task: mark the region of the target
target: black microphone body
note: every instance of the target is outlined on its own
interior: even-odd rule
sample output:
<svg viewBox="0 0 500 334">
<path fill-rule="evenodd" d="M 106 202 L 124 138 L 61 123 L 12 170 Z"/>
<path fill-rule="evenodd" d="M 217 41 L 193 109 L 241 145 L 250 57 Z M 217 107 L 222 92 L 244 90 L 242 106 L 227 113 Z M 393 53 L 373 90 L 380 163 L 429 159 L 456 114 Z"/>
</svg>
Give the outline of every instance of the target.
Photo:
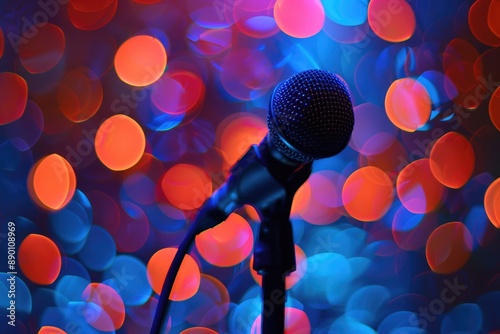
<svg viewBox="0 0 500 334">
<path fill-rule="evenodd" d="M 335 75 L 324 70 L 308 70 L 297 74 L 278 85 L 273 92 L 269 105 L 268 120 L 269 133 L 258 146 L 253 145 L 247 152 L 232 168 L 228 180 L 203 204 L 196 219 L 199 223 L 199 232 L 215 226 L 226 219 L 228 215 L 244 204 L 248 204 L 265 210 L 266 203 L 272 203 L 277 197 L 282 196 L 283 188 L 296 191 L 305 180 L 296 185 L 299 178 L 293 176 L 300 170 L 310 170 L 310 165 L 313 160 L 336 155 L 347 146 L 354 126 L 354 116 L 349 92 L 345 84 Z"/>
<path fill-rule="evenodd" d="M 252 145 L 248 150 L 230 170 L 230 175 L 226 182 L 207 199 L 200 209 L 196 217 L 196 222 L 198 226 L 198 233 L 215 226 L 222 222 L 233 212 L 245 204 L 255 207 L 259 213 L 266 209 L 266 205 L 273 202 L 284 195 L 285 186 L 294 172 L 309 165 L 311 163 L 301 163 L 289 160 L 273 147 L 267 135 L 259 145 Z"/>
</svg>

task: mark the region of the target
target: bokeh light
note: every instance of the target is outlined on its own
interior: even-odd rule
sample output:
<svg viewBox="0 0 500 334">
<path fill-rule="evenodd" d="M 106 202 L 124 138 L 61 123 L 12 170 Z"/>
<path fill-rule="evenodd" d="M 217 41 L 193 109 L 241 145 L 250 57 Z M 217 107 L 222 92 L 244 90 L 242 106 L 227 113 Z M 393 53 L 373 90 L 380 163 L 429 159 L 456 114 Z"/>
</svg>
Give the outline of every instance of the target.
<svg viewBox="0 0 500 334">
<path fill-rule="evenodd" d="M 302 310 L 296 308 L 290 307 L 285 307 L 285 333 L 307 334 L 311 333 L 311 326 L 310 321 L 306 313 Z M 262 333 L 261 324 L 261 315 L 259 315 L 253 323 L 250 333 L 254 334 L 258 334 Z"/>
<path fill-rule="evenodd" d="M 59 210 L 66 206 L 72 198 L 76 189 L 76 176 L 72 167 L 66 159 L 56 154 L 52 154 L 40 160 L 31 170 L 28 180 L 29 193 L 35 202 L 41 206 L 50 210 Z"/>
<path fill-rule="evenodd" d="M 23 78 L 17 74 L 9 72 L 0 73 L 0 98 L 2 101 L 3 106 L 2 111 L 0 114 L 0 126 L 14 121 L 20 118 L 24 112 L 26 107 L 28 96 L 28 86 L 24 78 Z"/>
<path fill-rule="evenodd" d="M 344 317 L 348 317 L 355 321 L 365 324 L 369 326 L 374 326 L 379 315 L 385 308 L 390 297 L 390 290 L 384 286 L 378 285 L 368 285 L 357 290 L 349 299 L 346 306 L 346 312 Z"/>
<path fill-rule="evenodd" d="M 104 270 L 110 266 L 116 255 L 116 247 L 113 237 L 105 230 L 98 226 L 92 226 L 87 236 L 85 244 L 78 254 L 79 258 L 86 268 L 96 271 Z"/>
<path fill-rule="evenodd" d="M 291 215 L 294 217 L 298 215 L 310 224 L 319 225 L 326 225 L 331 224 L 338 220 L 343 215 L 342 204 L 342 188 L 346 178 L 341 174 L 328 170 L 324 170 L 313 173 L 305 183 L 299 188 L 294 197 L 292 205 Z"/>
<path fill-rule="evenodd" d="M 60 243 L 66 254 L 74 254 L 82 249 L 84 245 L 85 239 L 90 231 L 92 224 L 92 219 L 93 215 L 91 205 L 88 199 L 82 191 L 76 190 L 74 195 L 70 202 L 63 208 L 51 214 L 49 218 L 51 230 L 55 240 Z"/>
<path fill-rule="evenodd" d="M 200 326 L 210 326 L 216 324 L 224 318 L 229 311 L 230 305 L 230 298 L 229 291 L 223 283 L 214 277 L 205 274 L 201 274 L 201 278 L 199 290 L 197 292 L 189 301 L 192 306 L 189 313 L 186 318 L 192 324 Z"/>
<path fill-rule="evenodd" d="M 197 264 L 191 256 L 188 253 L 183 260 L 176 278 L 169 298 L 172 300 L 179 301 L 188 299 L 195 295 L 199 288 L 200 284 L 200 270 Z M 174 257 L 178 249 L 170 247 L 161 249 L 153 254 L 147 265 L 148 280 L 154 291 L 158 294 L 160 294 L 165 278 Z"/>
<path fill-rule="evenodd" d="M 30 31 L 31 38 L 23 40 L 26 43 L 19 43 L 19 54 L 20 62 L 29 73 L 38 74 L 46 72 L 54 68 L 62 59 L 65 51 L 66 45 L 65 36 L 63 30 L 59 27 L 51 23 L 48 23 L 39 27 L 31 26 L 34 31 Z"/>
<path fill-rule="evenodd" d="M 140 125 L 133 119 L 125 115 L 114 115 L 105 120 L 99 128 L 95 137 L 95 148 L 97 156 L 102 163 L 111 170 L 120 171 L 128 169 L 135 165 L 141 158 L 145 150 L 146 141 L 144 133 Z"/>
<path fill-rule="evenodd" d="M 415 30 L 416 24 L 416 19 L 412 8 L 408 2 L 404 0 L 399 1 L 385 0 L 371 0 L 368 5 L 368 21 L 373 32 L 382 39 L 391 42 L 402 42 L 411 38 Z"/>
<path fill-rule="evenodd" d="M 249 101 L 260 97 L 269 91 L 277 81 L 277 75 L 267 54 L 245 47 L 239 47 L 231 50 L 229 54 L 225 56 L 221 64 L 220 79 L 223 86 L 227 93 L 233 97 L 240 100 Z"/>
<path fill-rule="evenodd" d="M 240 0 L 237 6 L 233 6 L 233 13 L 232 13 L 235 23 L 239 30 L 245 34 L 255 38 L 267 38 L 279 32 L 279 29 L 274 18 L 274 14 L 275 0 L 260 0 L 256 1 L 246 0 Z"/>
<path fill-rule="evenodd" d="M 385 99 L 385 107 L 388 118 L 394 125 L 402 130 L 409 132 L 414 132 L 425 124 L 429 120 L 431 109 L 431 103 L 429 95 L 427 91 L 423 85 L 414 79 L 410 78 L 403 78 L 397 80 L 392 83 L 387 92 Z"/>
<path fill-rule="evenodd" d="M 197 166 L 188 164 L 177 164 L 168 170 L 163 176 L 161 180 L 161 186 L 164 194 L 168 201 L 174 206 L 182 210 L 192 210 L 200 207 L 203 203 L 212 193 L 212 182 L 210 177 L 205 170 Z"/>
<path fill-rule="evenodd" d="M 121 297 L 126 306 L 137 306 L 145 304 L 150 298 L 152 291 L 152 289 L 147 279 L 147 274 L 146 265 L 136 257 L 122 254 L 115 257 L 113 263 L 106 270 L 103 275 L 110 286 L 117 286 Z M 127 285 L 123 281 L 125 275 L 127 279 Z"/>
<path fill-rule="evenodd" d="M 367 9 L 368 1 L 364 0 L 345 1 L 339 0 L 334 0 L 332 1 L 322 1 L 327 17 L 336 23 L 340 25 L 347 26 L 357 26 L 362 24 L 366 22 L 367 18 Z"/>
<path fill-rule="evenodd" d="M 33 147 L 38 141 L 41 138 L 44 126 L 44 118 L 41 109 L 32 100 L 28 100 L 24 112 L 20 118 L 8 124 L 2 126 L 0 130 L 19 151 L 26 151 Z"/>
<path fill-rule="evenodd" d="M 77 123 L 86 121 L 96 114 L 101 105 L 103 98 L 103 90 L 102 85 L 98 77 L 90 69 L 84 68 L 78 68 L 67 73 L 59 85 L 57 92 L 58 104 L 61 112 L 70 120 Z"/>
<path fill-rule="evenodd" d="M 148 5 L 160 2 L 162 0 L 133 0 L 134 2 L 145 5 Z"/>
<path fill-rule="evenodd" d="M 29 286 L 17 275 L 8 274 L 0 271 L 0 291 L 6 297 L 0 298 L 0 307 L 7 311 L 3 311 L 3 315 L 11 322 L 11 310 L 11 298 L 9 298 L 9 293 L 12 293 L 13 288 L 15 287 L 15 311 L 12 315 L 16 315 L 16 322 L 13 323 L 17 325 L 22 322 L 17 320 L 26 319 L 26 316 L 33 314 L 33 299 L 32 294 L 35 292 L 27 287 Z M 12 329 L 13 326 L 6 323 L 1 327 L 6 333 L 8 328 Z"/>
<path fill-rule="evenodd" d="M 203 27 L 193 23 L 186 32 L 186 36 L 190 43 L 189 46 L 195 52 L 200 55 L 210 57 L 220 54 L 227 50 L 232 46 L 234 37 L 233 32 L 230 27 L 215 29 Z"/>
<path fill-rule="evenodd" d="M 391 179 L 396 179 L 399 172 L 402 167 L 401 164 L 408 161 L 408 153 L 406 149 L 400 141 L 396 140 L 386 149 L 378 154 L 364 156 L 366 155 L 359 155 L 359 165 L 364 167 L 365 166 L 373 166 L 377 167 L 381 169 L 388 174 Z M 383 136 L 384 139 L 388 137 Z"/>
<path fill-rule="evenodd" d="M 487 22 L 488 26 L 491 30 L 496 36 L 500 37 L 500 23 L 495 19 L 496 17 L 495 13 L 496 15 L 500 10 L 500 3 L 497 1 L 490 1 L 489 4 L 488 12 L 487 17 Z"/>
<path fill-rule="evenodd" d="M 217 334 L 217 332 L 209 328 L 201 327 L 193 327 L 184 330 L 179 333 L 182 334 Z"/>
<path fill-rule="evenodd" d="M 365 103 L 354 107 L 354 115 L 356 120 L 356 124 L 353 130 L 349 144 L 355 150 L 364 155 L 371 156 L 379 154 L 389 147 L 396 139 L 397 131 L 392 124 L 386 117 L 384 109 L 376 105 L 369 103 Z"/>
<path fill-rule="evenodd" d="M 480 333 L 483 323 L 483 317 L 482 312 L 480 308 L 477 304 L 471 303 L 463 303 L 456 306 L 448 312 L 442 322 L 441 327 L 441 333 L 451 333 L 455 332 L 474 333 Z"/>
<path fill-rule="evenodd" d="M 484 196 L 484 206 L 486 213 L 488 217 L 491 222 L 495 227 L 500 229 L 500 177 L 493 182 L 489 185 Z"/>
<path fill-rule="evenodd" d="M 66 306 L 68 302 L 75 301 L 81 301 L 83 291 L 89 286 L 90 282 L 88 278 L 84 278 L 78 275 L 64 275 L 57 281 L 55 290 L 59 296 L 56 300 L 56 304 L 59 306 Z"/>
<path fill-rule="evenodd" d="M 334 306 L 344 305 L 350 293 L 352 294 L 351 281 L 355 275 L 347 258 L 343 255 L 336 253 L 329 252 L 322 247 L 314 247 L 323 251 L 317 251 L 312 255 L 307 258 L 307 268 L 303 279 L 299 281 L 291 289 L 293 296 L 299 300 L 306 306 L 315 309 L 324 310 Z M 316 239 L 320 241 L 325 239 Z M 334 241 L 330 242 L 335 245 Z"/>
<path fill-rule="evenodd" d="M 31 281 L 37 284 L 46 285 L 53 283 L 59 275 L 61 268 L 61 254 L 57 246 L 52 240 L 45 236 L 37 234 L 30 234 L 20 243 L 18 257 L 19 265 L 24 275 Z"/>
<path fill-rule="evenodd" d="M 242 262 L 249 256 L 253 248 L 254 239 L 251 227 L 245 219 L 234 212 L 223 222 L 214 227 L 203 232 L 196 236 L 195 243 L 197 249 L 202 257 L 208 262 L 214 265 L 222 267 L 230 267 Z"/>
<path fill-rule="evenodd" d="M 392 225 L 392 232 L 395 243 L 403 250 L 416 250 L 424 247 L 428 238 L 437 226 L 438 222 L 436 214 L 418 214 L 410 212 L 404 206 L 400 206 L 394 215 Z"/>
<path fill-rule="evenodd" d="M 167 54 L 161 41 L 151 36 L 143 35 L 128 38 L 117 50 L 114 60 L 114 64 L 117 74 L 122 81 L 130 85 L 140 87 L 147 86 L 157 81 L 163 73 L 167 64 Z"/>
<path fill-rule="evenodd" d="M 398 196 L 404 206 L 411 212 L 419 214 L 422 213 L 429 213 L 438 207 L 442 200 L 444 192 L 444 187 L 434 176 L 431 170 L 429 158 L 424 158 L 415 161 L 405 166 L 398 175 L 396 187 Z"/>
<path fill-rule="evenodd" d="M 267 133 L 267 126 L 265 120 L 250 113 L 236 113 L 226 118 L 222 121 L 217 129 L 216 136 L 216 142 L 222 151 L 226 162 L 228 166 L 232 166 L 248 149 L 252 145 L 260 143 Z"/>
<path fill-rule="evenodd" d="M 377 167 L 367 166 L 357 170 L 348 177 L 342 189 L 342 198 L 346 211 L 353 217 L 359 220 L 367 222 L 371 221 L 375 221 L 381 218 L 388 210 L 394 198 L 394 187 L 391 180 L 387 174 Z"/>
<path fill-rule="evenodd" d="M 468 41 L 461 38 L 454 38 L 447 45 L 443 55 L 443 67 L 445 75 L 450 79 L 453 86 L 451 87 L 448 85 L 445 87 L 449 93 L 452 89 L 458 90 L 458 95 L 454 100 L 455 102 L 468 109 L 473 109 L 477 108 L 479 101 L 475 99 L 476 79 L 474 71 L 474 65 L 479 57 L 479 53 L 476 47 Z"/>
<path fill-rule="evenodd" d="M 122 201 L 121 203 L 122 211 L 119 223 L 113 234 L 112 234 L 117 246 L 117 250 L 121 252 L 135 252 L 141 249 L 147 241 L 150 234 L 150 223 L 146 214 L 142 208 L 135 204 L 127 201 Z"/>
<path fill-rule="evenodd" d="M 103 27 L 112 20 L 116 13 L 119 0 L 91 1 L 84 4 L 83 1 L 77 0 L 70 0 L 68 4 L 68 15 L 71 22 L 75 27 L 81 30 L 96 30 Z"/>
<path fill-rule="evenodd" d="M 74 9 L 85 12 L 93 12 L 101 10 L 105 8 L 109 5 L 115 1 L 113 0 L 94 1 L 92 0 L 88 1 L 84 0 L 70 0 L 69 2 Z"/>
<path fill-rule="evenodd" d="M 231 6 L 231 4 L 226 4 L 226 1 L 222 1 L 215 3 L 210 0 L 188 0 L 186 3 L 186 7 L 188 11 L 189 18 L 199 26 L 212 29 L 219 29 L 229 27 L 233 22 L 232 17 L 232 9 L 237 6 Z"/>
<path fill-rule="evenodd" d="M 279 28 L 285 33 L 293 37 L 302 38 L 310 37 L 318 33 L 322 29 L 325 19 L 325 12 L 322 4 L 320 0 L 277 0 L 274 6 L 274 17 Z"/>
<path fill-rule="evenodd" d="M 121 201 L 130 201 L 136 204 L 141 205 L 149 205 L 154 203 L 156 198 L 155 195 L 155 185 L 153 181 L 146 175 L 140 172 L 136 172 L 129 175 L 123 182 L 120 194 Z"/>
<path fill-rule="evenodd" d="M 489 103 L 489 116 L 491 121 L 496 128 L 496 129 L 500 131 L 500 111 L 499 113 L 500 107 L 500 88 L 497 88 L 493 93 L 490 98 Z"/>
<path fill-rule="evenodd" d="M 347 315 L 342 315 L 335 320 L 329 329 L 329 332 L 336 333 L 347 333 L 368 334 L 376 334 L 375 330 L 371 327 L 358 320 Z M 406 330 L 402 333 L 409 334 L 417 334 L 412 332 L 407 332 Z"/>
<path fill-rule="evenodd" d="M 382 320 L 377 329 L 377 332 L 381 334 L 387 334 L 396 331 L 407 331 L 407 334 L 416 333 L 420 330 L 417 326 L 413 326 L 412 321 L 411 321 L 416 315 L 415 313 L 408 311 L 398 311 L 390 314 Z"/>
<path fill-rule="evenodd" d="M 476 0 L 471 6 L 469 11 L 468 20 L 469 26 L 472 33 L 476 39 L 485 44 L 491 46 L 495 47 L 500 45 L 500 36 L 498 36 L 491 30 L 488 19 L 490 14 L 487 14 L 496 8 L 490 8 L 492 3 L 494 3 L 497 1 L 487 0 Z"/>
<path fill-rule="evenodd" d="M 446 186 L 452 188 L 457 189 L 463 186 L 470 178 L 474 169 L 475 159 L 474 150 L 468 140 L 462 135 L 456 132 L 448 132 L 437 140 L 431 150 L 429 160 L 432 173 L 436 179 Z"/>
<path fill-rule="evenodd" d="M 192 119 L 204 101 L 206 90 L 205 85 L 201 78 L 194 73 L 187 71 L 171 71 L 166 73 L 162 77 L 154 87 L 151 94 L 151 102 L 153 106 L 160 110 L 164 117 L 172 116 L 181 117 L 186 123 L 186 119 Z"/>
<path fill-rule="evenodd" d="M 442 73 L 438 71 L 433 70 L 429 70 L 420 75 L 417 79 L 426 89 L 429 94 L 432 104 L 433 108 L 441 106 L 445 103 L 448 102 L 457 97 L 458 92 L 453 82 L 447 76 Z"/>
<path fill-rule="evenodd" d="M 429 266 L 434 272 L 442 274 L 449 274 L 455 272 L 460 269 L 466 264 L 470 257 L 472 249 L 472 237 L 466 226 L 460 222 L 451 222 L 442 225 L 435 229 L 429 237 L 426 246 L 426 256 Z"/>
<path fill-rule="evenodd" d="M 57 327 L 51 326 L 44 326 L 39 329 L 38 334 L 67 334 L 66 331 L 63 330 Z"/>
<path fill-rule="evenodd" d="M 117 291 L 105 284 L 101 283 L 90 283 L 85 289 L 82 294 L 82 299 L 88 303 L 87 313 L 86 311 L 83 315 L 86 321 L 93 327 L 101 331 L 105 331 L 109 332 L 121 328 L 125 320 L 125 307 L 123 301 Z"/>
<path fill-rule="evenodd" d="M 0 27 L 0 59 L 3 56 L 5 44 L 5 39 L 4 34 L 2 29 Z"/>
</svg>

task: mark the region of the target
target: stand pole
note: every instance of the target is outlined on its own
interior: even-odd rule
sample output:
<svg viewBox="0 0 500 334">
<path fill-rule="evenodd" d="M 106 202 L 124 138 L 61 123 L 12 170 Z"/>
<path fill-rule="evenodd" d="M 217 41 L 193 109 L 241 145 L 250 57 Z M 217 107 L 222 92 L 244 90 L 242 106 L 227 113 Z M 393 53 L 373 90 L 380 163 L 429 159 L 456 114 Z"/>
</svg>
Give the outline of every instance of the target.
<svg viewBox="0 0 500 334">
<path fill-rule="evenodd" d="M 258 237 L 254 249 L 254 263 L 253 267 L 262 277 L 262 305 L 261 324 L 262 334 L 284 334 L 285 324 L 285 312 L 286 292 L 285 277 L 296 269 L 295 256 L 295 248 L 293 239 L 292 226 L 289 218 L 293 197 L 296 191 L 310 175 L 310 166 L 306 166 L 291 176 L 284 185 L 282 195 L 256 208 L 261 218 L 261 223 Z"/>
<path fill-rule="evenodd" d="M 263 305 L 261 326 L 263 334 L 272 333 L 284 333 L 285 325 L 285 308 L 286 296 L 284 276 L 277 272 L 271 272 L 263 275 L 262 284 L 262 295 Z"/>
</svg>

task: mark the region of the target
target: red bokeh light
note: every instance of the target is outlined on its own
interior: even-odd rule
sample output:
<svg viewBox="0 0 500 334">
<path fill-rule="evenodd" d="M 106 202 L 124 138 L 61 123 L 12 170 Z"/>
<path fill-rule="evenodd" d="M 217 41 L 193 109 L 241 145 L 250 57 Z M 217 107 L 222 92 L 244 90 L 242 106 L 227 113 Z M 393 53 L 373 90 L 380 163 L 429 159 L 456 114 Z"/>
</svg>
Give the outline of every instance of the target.
<svg viewBox="0 0 500 334">
<path fill-rule="evenodd" d="M 52 284 L 57 278 L 61 270 L 62 263 L 61 254 L 57 246 L 52 240 L 45 236 L 37 234 L 30 234 L 22 241 L 19 247 L 18 260 L 20 268 L 24 275 L 31 281 L 37 284 L 44 285 Z"/>
</svg>

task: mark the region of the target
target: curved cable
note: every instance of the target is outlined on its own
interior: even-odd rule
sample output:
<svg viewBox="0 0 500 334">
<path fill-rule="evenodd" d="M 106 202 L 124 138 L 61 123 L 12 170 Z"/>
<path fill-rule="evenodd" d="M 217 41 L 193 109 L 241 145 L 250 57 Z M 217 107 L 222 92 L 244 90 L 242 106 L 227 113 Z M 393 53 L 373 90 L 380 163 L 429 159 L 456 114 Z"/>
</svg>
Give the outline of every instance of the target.
<svg viewBox="0 0 500 334">
<path fill-rule="evenodd" d="M 188 232 L 179 246 L 169 269 L 162 287 L 156 311 L 151 329 L 150 334 L 160 334 L 163 327 L 163 323 L 164 317 L 167 313 L 170 305 L 170 300 L 169 298 L 178 272 L 185 256 L 189 251 L 196 236 L 198 231 L 196 227 L 197 224 L 192 224 Z"/>
</svg>

